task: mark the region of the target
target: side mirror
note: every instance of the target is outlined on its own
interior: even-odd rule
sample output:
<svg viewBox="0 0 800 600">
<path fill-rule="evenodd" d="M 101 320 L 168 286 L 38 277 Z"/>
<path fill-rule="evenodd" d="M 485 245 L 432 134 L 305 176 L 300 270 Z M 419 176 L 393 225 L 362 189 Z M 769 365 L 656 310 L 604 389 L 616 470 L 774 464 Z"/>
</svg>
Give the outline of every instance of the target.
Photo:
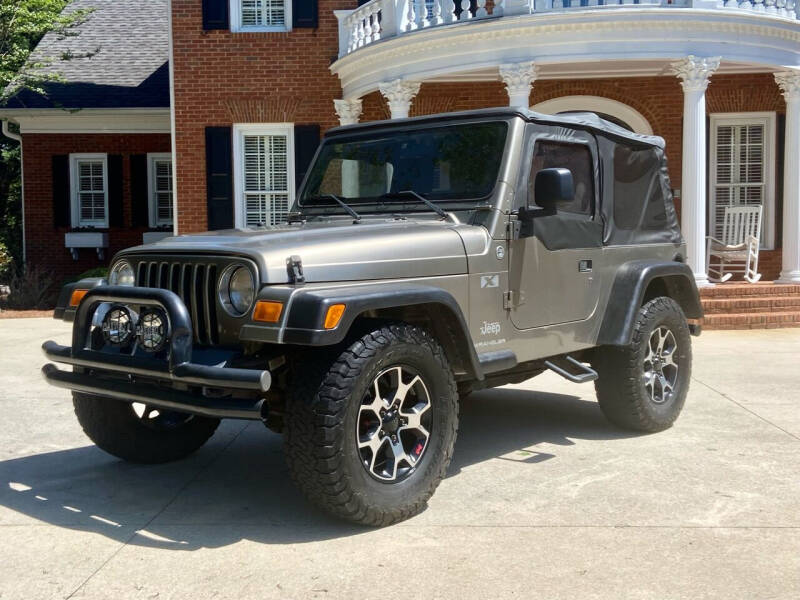
<svg viewBox="0 0 800 600">
<path fill-rule="evenodd" d="M 534 188 L 536 206 L 546 214 L 554 214 L 559 204 L 571 202 L 575 197 L 573 177 L 570 169 L 560 168 L 548 168 L 538 172 L 535 179 Z"/>
</svg>

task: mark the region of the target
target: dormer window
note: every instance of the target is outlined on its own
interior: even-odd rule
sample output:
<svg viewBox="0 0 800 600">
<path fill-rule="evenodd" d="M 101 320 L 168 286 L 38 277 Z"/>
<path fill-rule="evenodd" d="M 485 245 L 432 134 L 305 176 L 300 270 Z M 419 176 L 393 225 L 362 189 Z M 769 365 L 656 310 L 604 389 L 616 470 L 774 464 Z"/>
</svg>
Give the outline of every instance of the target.
<svg viewBox="0 0 800 600">
<path fill-rule="evenodd" d="M 276 32 L 287 31 L 291 30 L 291 3 L 287 0 L 231 0 L 232 30 L 247 32 L 251 31 Z"/>
</svg>

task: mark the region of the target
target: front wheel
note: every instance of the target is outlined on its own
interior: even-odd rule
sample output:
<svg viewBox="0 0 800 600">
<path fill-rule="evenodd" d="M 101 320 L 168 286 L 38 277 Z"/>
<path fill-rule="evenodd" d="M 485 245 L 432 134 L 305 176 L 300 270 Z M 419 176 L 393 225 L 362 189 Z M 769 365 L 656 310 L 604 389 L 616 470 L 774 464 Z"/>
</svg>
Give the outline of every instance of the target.
<svg viewBox="0 0 800 600">
<path fill-rule="evenodd" d="M 667 297 L 658 297 L 648 302 L 639 310 L 631 342 L 628 346 L 620 347 L 605 346 L 597 349 L 592 363 L 599 375 L 595 387 L 600 408 L 611 422 L 621 427 L 638 431 L 653 432 L 669 428 L 677 418 L 684 405 L 691 375 L 691 337 L 684 313 L 675 301 Z"/>
<path fill-rule="evenodd" d="M 443 477 L 452 455 L 457 429 L 458 396 L 453 376 L 441 347 L 426 331 L 410 325 L 400 324 L 381 327 L 363 336 L 338 355 L 327 358 L 317 357 L 297 367 L 293 385 L 293 398 L 288 402 L 285 440 L 287 461 L 294 481 L 312 502 L 333 515 L 356 523 L 377 526 L 388 525 L 410 517 L 422 510 Z"/>
<path fill-rule="evenodd" d="M 73 393 L 74 410 L 79 422 L 87 436 L 102 450 L 126 461 L 150 464 L 163 463 L 183 458 L 200 448 L 212 435 L 219 425 L 219 420 L 163 410 L 137 403 L 131 403 L 79 393 Z"/>
</svg>

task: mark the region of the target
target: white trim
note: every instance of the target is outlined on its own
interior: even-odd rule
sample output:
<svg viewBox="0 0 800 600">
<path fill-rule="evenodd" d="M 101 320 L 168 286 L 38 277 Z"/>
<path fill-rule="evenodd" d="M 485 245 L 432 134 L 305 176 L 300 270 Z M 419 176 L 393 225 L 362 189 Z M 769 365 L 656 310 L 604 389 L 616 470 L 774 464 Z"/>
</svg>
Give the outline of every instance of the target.
<svg viewBox="0 0 800 600">
<path fill-rule="evenodd" d="M 19 124 L 21 134 L 98 133 L 170 133 L 170 109 L 165 108 L 157 109 L 83 109 L 73 112 L 49 109 L 7 109 L 0 111 L 0 117 L 10 119 Z"/>
<path fill-rule="evenodd" d="M 157 204 L 155 194 L 155 177 L 156 175 L 154 165 L 155 161 L 163 161 L 168 160 L 172 165 L 173 174 L 172 183 L 174 187 L 174 166 L 171 153 L 147 153 L 147 174 L 148 196 L 148 219 L 150 228 L 156 228 L 170 226 L 174 227 L 174 211 L 169 223 L 159 223 L 157 215 Z M 172 193 L 172 202 L 174 207 L 175 196 L 173 188 Z"/>
<path fill-rule="evenodd" d="M 69 155 L 70 182 L 71 222 L 72 228 L 88 227 L 105 228 L 109 228 L 109 203 L 108 174 L 108 162 L 106 153 L 76 153 Z M 104 211 L 104 221 L 81 222 L 80 215 L 78 177 L 77 168 L 78 162 L 83 160 L 102 161 L 103 169 Z"/>
<path fill-rule="evenodd" d="M 723 66 L 729 63 L 752 66 L 759 70 L 767 66 L 791 67 L 800 65 L 800 31 L 797 21 L 735 10 L 709 10 L 645 7 L 622 5 L 618 7 L 597 7 L 567 12 L 553 12 L 475 20 L 417 30 L 397 37 L 381 37 L 380 41 L 361 47 L 333 63 L 329 69 L 340 77 L 343 98 L 357 98 L 377 90 L 381 82 L 396 79 L 427 81 L 439 77 L 494 67 L 504 63 L 532 60 L 542 69 L 540 79 L 557 77 L 558 65 L 576 64 L 594 65 L 597 72 L 605 72 L 616 62 L 646 61 L 661 62 L 662 70 L 673 60 L 679 60 L 690 54 L 698 56 L 723 56 Z"/>
<path fill-rule="evenodd" d="M 292 31 L 292 0 L 284 0 L 284 26 L 243 26 L 241 23 L 241 0 L 229 0 L 230 30 L 235 33 L 261 33 L 288 32 Z"/>
<path fill-rule="evenodd" d="M 764 160 L 764 173 L 765 193 L 762 216 L 762 228 L 764 235 L 764 242 L 762 249 L 770 250 L 775 248 L 775 225 L 776 221 L 775 200 L 775 188 L 776 122 L 776 112 L 742 112 L 740 113 L 713 113 L 709 115 L 710 121 L 709 142 L 709 166 L 707 210 L 708 214 L 708 230 L 712 231 L 714 216 L 711 212 L 713 194 L 717 171 L 716 158 L 716 146 L 717 142 L 716 127 L 720 125 L 732 124 L 737 125 L 752 123 L 763 123 L 765 127 Z"/>
<path fill-rule="evenodd" d="M 287 182 L 288 204 L 290 211 L 294 204 L 295 198 L 294 123 L 252 123 L 250 124 L 233 124 L 233 155 L 234 177 L 234 226 L 242 229 L 246 227 L 243 181 L 244 176 L 243 161 L 243 147 L 245 135 L 287 135 Z"/>
<path fill-rule="evenodd" d="M 578 111 L 601 112 L 615 117 L 628 124 L 637 133 L 649 135 L 653 135 L 653 130 L 650 124 L 644 116 L 636 110 L 628 105 L 618 101 L 600 96 L 578 95 L 572 95 L 551 99 L 534 105 L 530 108 L 537 112 L 554 115 L 566 111 Z"/>
</svg>

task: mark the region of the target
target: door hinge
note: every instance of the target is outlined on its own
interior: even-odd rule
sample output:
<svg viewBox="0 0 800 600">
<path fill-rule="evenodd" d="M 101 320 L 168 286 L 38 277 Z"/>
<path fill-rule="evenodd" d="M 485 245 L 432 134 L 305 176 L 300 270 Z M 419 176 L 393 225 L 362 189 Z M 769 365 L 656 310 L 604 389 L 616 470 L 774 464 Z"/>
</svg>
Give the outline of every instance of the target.
<svg viewBox="0 0 800 600">
<path fill-rule="evenodd" d="M 522 305 L 525 301 L 525 294 L 519 291 L 509 290 L 504 293 L 503 298 L 503 305 L 504 309 L 509 310 L 518 306 Z"/>
<path fill-rule="evenodd" d="M 521 228 L 521 222 L 516 217 L 512 215 L 510 219 L 506 224 L 506 233 L 508 241 L 512 241 L 518 239 L 520 234 Z"/>
</svg>

